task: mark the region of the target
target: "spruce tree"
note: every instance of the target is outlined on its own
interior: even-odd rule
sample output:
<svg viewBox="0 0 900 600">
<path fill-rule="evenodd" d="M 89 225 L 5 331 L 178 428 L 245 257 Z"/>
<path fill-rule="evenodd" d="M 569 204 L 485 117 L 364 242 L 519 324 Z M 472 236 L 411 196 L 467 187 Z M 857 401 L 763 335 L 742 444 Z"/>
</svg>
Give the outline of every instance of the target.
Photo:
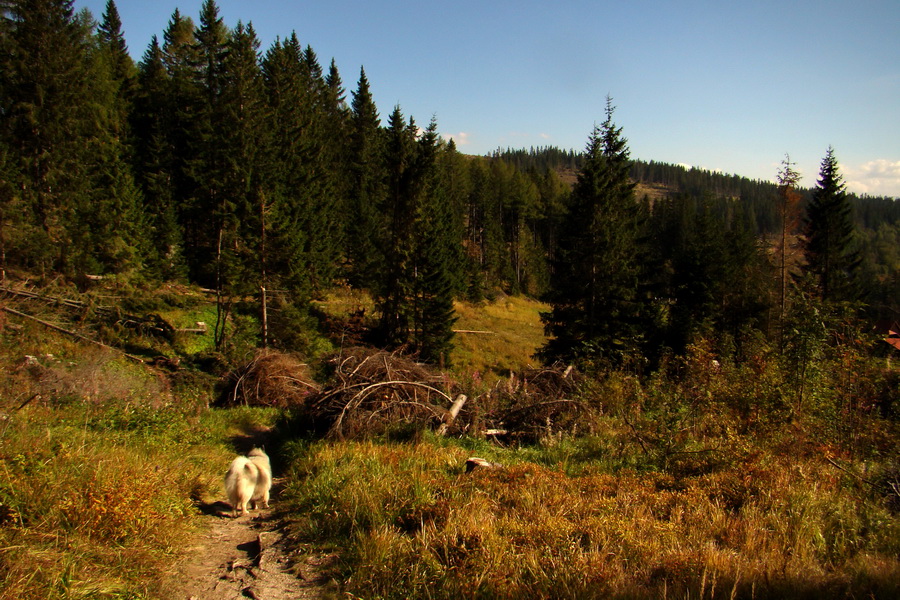
<svg viewBox="0 0 900 600">
<path fill-rule="evenodd" d="M 20 164 L 12 148 L 14 143 L 9 118 L 0 123 L 0 278 L 5 278 L 8 261 L 24 262 L 20 257 L 17 261 L 15 255 L 25 250 L 21 240 L 27 229 L 32 227 L 20 195 L 16 190 L 20 185 L 19 168 Z M 13 39 L 14 23 L 12 14 L 13 4 L 11 0 L 0 0 L 0 114 L 11 115 L 12 88 L 14 80 Z"/>
<path fill-rule="evenodd" d="M 154 250 L 148 254 L 145 263 L 149 275 L 163 280 L 182 279 L 186 276 L 185 266 L 182 252 L 183 244 L 179 215 L 175 200 L 176 188 L 174 184 L 176 156 L 172 142 L 175 137 L 173 130 L 174 116 L 168 109 L 171 105 L 169 96 L 172 86 L 164 62 L 163 51 L 154 35 L 139 65 L 131 122 L 135 142 L 133 156 L 136 180 L 143 193 L 145 213 Z"/>
<path fill-rule="evenodd" d="M 347 156 L 347 163 L 349 186 L 347 203 L 348 213 L 354 217 L 346 220 L 346 231 L 344 235 L 349 262 L 348 279 L 354 287 L 373 288 L 377 283 L 382 266 L 380 262 L 385 219 L 381 209 L 386 193 L 382 163 L 383 134 L 380 125 L 380 120 L 365 72 L 361 67 L 357 88 L 352 94 Z"/>
<path fill-rule="evenodd" d="M 676 222 L 677 234 L 664 242 L 668 247 L 672 270 L 671 295 L 672 301 L 669 346 L 679 353 L 692 341 L 695 335 L 714 328 L 721 318 L 720 312 L 724 281 L 724 270 L 726 265 L 725 232 L 725 223 L 713 213 L 710 200 L 686 197 L 677 202 Z"/>
<path fill-rule="evenodd" d="M 852 284 L 853 272 L 859 263 L 858 253 L 853 249 L 854 231 L 851 206 L 833 149 L 829 147 L 821 164 L 819 179 L 806 208 L 804 257 L 806 261 L 805 272 L 812 275 L 820 298 L 825 301 L 853 299 Z"/>
<path fill-rule="evenodd" d="M 770 285 L 772 278 L 771 265 L 764 247 L 756 233 L 756 224 L 751 207 L 747 207 L 740 200 L 734 203 L 735 210 L 732 214 L 725 236 L 725 279 L 722 286 L 723 294 L 723 330 L 740 344 L 749 332 L 755 330 L 762 330 L 765 316 L 771 308 Z"/>
<path fill-rule="evenodd" d="M 102 23 L 89 52 L 89 67 L 92 73 L 88 79 L 90 108 L 95 116 L 89 123 L 89 146 L 85 147 L 91 183 L 86 202 L 79 208 L 78 233 L 87 251 L 82 253 L 82 269 L 97 272 L 121 272 L 138 269 L 152 250 L 147 230 L 141 195 L 132 168 L 132 137 L 129 117 L 134 90 L 134 63 L 128 54 L 115 5 L 110 0 Z"/>
<path fill-rule="evenodd" d="M 262 328 L 259 341 L 264 348 L 268 344 L 266 296 L 270 278 L 269 242 L 270 236 L 270 216 L 274 199 L 270 183 L 270 150 L 267 111 L 258 54 L 259 42 L 251 23 L 246 26 L 239 22 L 229 37 L 222 67 L 221 93 L 219 101 L 221 157 L 224 162 L 219 208 L 218 275 L 220 310 L 226 319 L 234 298 L 259 296 Z M 219 328 L 220 346 L 224 340 L 224 326 Z"/>
<path fill-rule="evenodd" d="M 72 273 L 74 253 L 71 225 L 76 223 L 78 206 L 87 202 L 88 178 L 84 150 L 91 107 L 88 84 L 89 73 L 86 32 L 75 20 L 71 0 L 32 0 L 13 3 L 10 9 L 7 67 L 3 111 L 5 127 L 9 134 L 11 156 L 15 158 L 24 215 L 19 238 L 23 253 L 24 266 Z"/>
<path fill-rule="evenodd" d="M 640 280 L 639 213 L 628 171 L 630 162 L 626 141 L 612 120 L 613 106 L 608 98 L 604 123 L 592 130 L 584 156 L 584 162 L 573 191 L 568 216 L 560 234 L 559 249 L 548 295 L 552 310 L 542 316 L 549 339 L 538 355 L 549 364 L 558 360 L 588 363 L 597 360 L 619 363 L 642 350 L 643 330 L 639 292 Z"/>
<path fill-rule="evenodd" d="M 289 40 L 276 42 L 269 50 L 263 60 L 263 72 L 269 104 L 272 144 L 273 222 L 277 229 L 273 229 L 273 258 L 277 258 L 284 274 L 281 285 L 292 291 L 298 300 L 304 301 L 331 283 L 340 251 L 339 245 L 340 199 L 336 190 L 337 174 L 332 167 L 338 153 L 335 146 L 339 139 L 329 140 L 329 123 L 325 97 L 328 92 L 310 78 L 307 60 L 311 51 L 305 52 L 293 33 Z"/>
<path fill-rule="evenodd" d="M 117 117 L 116 121 L 124 129 L 115 133 L 130 142 L 130 133 L 127 129 L 129 115 L 136 88 L 136 67 L 129 53 L 122 29 L 122 23 L 114 0 L 108 0 L 98 31 L 99 44 L 103 59 L 107 62 L 111 79 L 115 86 L 115 97 Z"/>
<path fill-rule="evenodd" d="M 171 202 L 180 228 L 180 240 L 171 239 L 174 244 L 180 241 L 183 245 L 170 247 L 174 266 L 183 262 L 185 270 L 194 281 L 201 281 L 196 276 L 200 252 L 199 242 L 210 223 L 209 215 L 196 209 L 197 184 L 192 176 L 191 166 L 195 153 L 193 141 L 198 135 L 201 89 L 196 80 L 197 56 L 195 25 L 189 17 L 185 17 L 176 9 L 171 17 L 163 36 L 162 59 L 167 78 L 163 94 L 158 94 L 155 89 L 142 90 L 142 113 L 160 129 L 160 139 L 147 142 L 154 148 L 152 162 L 147 163 L 149 177 L 153 177 L 160 188 L 160 193 L 155 199 L 151 194 L 147 200 L 161 204 L 154 212 L 161 215 L 166 209 L 166 203 Z M 206 286 L 211 284 L 208 275 L 203 281 Z M 156 172 L 156 164 L 165 169 Z M 162 188 L 168 188 L 169 199 Z M 206 262 L 212 262 L 207 255 Z"/>
<path fill-rule="evenodd" d="M 383 341 L 387 346 L 398 347 L 409 343 L 413 307 L 410 301 L 413 295 L 414 271 L 414 224 L 417 217 L 417 190 L 415 125 L 412 120 L 407 124 L 398 104 L 389 117 L 384 148 L 384 166 L 386 177 L 386 197 L 383 210 L 386 226 L 381 244 L 383 269 L 376 280 L 376 304 L 380 314 L 379 330 Z"/>
<path fill-rule="evenodd" d="M 457 321 L 453 304 L 454 290 L 454 264 L 460 243 L 454 212 L 439 172 L 439 156 L 448 152 L 439 139 L 436 121 L 434 117 L 418 142 L 416 176 L 420 180 L 413 235 L 414 251 L 413 318 L 411 340 L 422 361 L 448 366 L 453 334 L 452 325 Z"/>
<path fill-rule="evenodd" d="M 308 167 L 315 152 L 308 134 L 312 127 L 312 114 L 308 94 L 307 79 L 303 73 L 301 48 L 295 33 L 286 41 L 277 40 L 266 52 L 262 62 L 262 71 L 268 105 L 267 116 L 272 148 L 270 178 L 273 208 L 269 249 L 269 258 L 272 268 L 281 274 L 283 286 L 300 296 L 309 296 L 310 286 L 306 271 L 306 249 L 309 245 L 308 210 L 307 194 L 315 183 Z"/>
</svg>

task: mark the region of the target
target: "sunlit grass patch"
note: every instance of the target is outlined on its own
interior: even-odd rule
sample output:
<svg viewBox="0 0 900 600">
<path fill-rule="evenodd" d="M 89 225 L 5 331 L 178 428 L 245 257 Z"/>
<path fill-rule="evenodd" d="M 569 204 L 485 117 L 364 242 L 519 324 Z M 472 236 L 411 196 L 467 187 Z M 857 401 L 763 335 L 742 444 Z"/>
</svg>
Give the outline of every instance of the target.
<svg viewBox="0 0 900 600">
<path fill-rule="evenodd" d="M 454 350 L 451 355 L 454 371 L 462 375 L 471 376 L 475 374 L 479 377 L 493 380 L 499 375 L 537 365 L 533 355 L 545 340 L 539 313 L 549 308 L 541 303 L 521 296 L 506 296 L 494 301 L 475 305 L 463 302 L 455 302 L 456 313 L 459 318 L 454 329 L 487 333 L 458 333 L 454 338 Z"/>
<path fill-rule="evenodd" d="M 287 495 L 289 509 L 296 517 L 294 532 L 308 543 L 323 535 L 332 547 L 341 547 L 348 592 L 365 597 L 449 598 L 456 597 L 525 598 L 566 597 L 589 598 L 729 597 L 842 597 L 851 593 L 887 597 L 897 591 L 899 521 L 876 501 L 849 492 L 839 474 L 821 461 L 759 453 L 702 475 L 683 477 L 657 471 L 607 470 L 602 462 L 588 458 L 579 468 L 529 462 L 521 451 L 498 449 L 492 459 L 506 462 L 504 469 L 464 472 L 462 465 L 470 451 L 451 442 L 426 440 L 415 444 L 365 442 L 315 443 L 298 448 Z M 575 463 L 577 453 L 569 452 L 564 460 Z"/>
<path fill-rule="evenodd" d="M 152 385 L 114 363 L 119 359 L 106 357 L 114 364 L 98 363 L 90 371 L 117 373 L 134 384 L 134 389 L 118 398 L 103 394 L 81 394 L 85 379 L 79 375 L 65 384 L 72 392 L 56 398 L 53 387 L 39 387 L 42 394 L 28 403 L 14 402 L 4 394 L 0 407 L 0 598 L 22 600 L 34 598 L 152 598 L 166 565 L 175 559 L 196 527 L 199 503 L 223 499 L 222 476 L 233 454 L 232 440 L 274 422 L 274 411 L 243 409 L 213 412 L 197 399 L 154 396 Z"/>
</svg>

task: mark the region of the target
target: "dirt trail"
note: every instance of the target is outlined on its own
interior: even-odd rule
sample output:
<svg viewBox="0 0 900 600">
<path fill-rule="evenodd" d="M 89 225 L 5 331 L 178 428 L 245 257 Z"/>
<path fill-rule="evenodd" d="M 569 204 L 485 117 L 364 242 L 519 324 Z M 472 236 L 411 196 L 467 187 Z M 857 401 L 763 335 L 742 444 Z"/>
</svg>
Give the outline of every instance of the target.
<svg viewBox="0 0 900 600">
<path fill-rule="evenodd" d="M 185 558 L 177 565 L 165 584 L 165 597 L 172 600 L 242 600 L 248 598 L 259 600 L 317 599 L 325 597 L 329 579 L 320 572 L 335 559 L 330 556 L 315 556 L 299 557 L 291 555 L 283 548 L 280 524 L 271 509 L 252 511 L 250 516 L 231 518 L 228 504 L 218 502 L 203 506 L 205 528 L 192 542 Z"/>
</svg>

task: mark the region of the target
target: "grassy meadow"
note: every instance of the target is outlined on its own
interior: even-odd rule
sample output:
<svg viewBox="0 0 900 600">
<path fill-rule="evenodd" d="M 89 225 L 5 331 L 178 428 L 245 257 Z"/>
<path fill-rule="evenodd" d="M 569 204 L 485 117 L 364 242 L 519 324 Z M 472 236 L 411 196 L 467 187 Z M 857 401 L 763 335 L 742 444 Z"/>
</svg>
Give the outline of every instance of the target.
<svg viewBox="0 0 900 600">
<path fill-rule="evenodd" d="M 792 369 L 763 345 L 745 349 L 750 357 L 737 363 L 700 341 L 686 358 L 672 359 L 649 378 L 618 371 L 581 378 L 571 399 L 584 406 L 577 428 L 546 418 L 540 439 L 526 443 L 477 431 L 444 437 L 399 423 L 396 431 L 363 439 L 336 440 L 299 435 L 289 411 L 259 407 L 211 408 L 219 378 L 199 370 L 189 355 L 210 350 L 201 338 L 188 336 L 151 348 L 163 356 L 185 358 L 177 370 L 156 369 L 10 314 L 0 313 L 0 512 L 0 599 L 159 598 L 159 575 L 181 555 L 198 526 L 198 504 L 224 498 L 221 477 L 241 437 L 259 427 L 275 427 L 274 463 L 286 486 L 275 503 L 297 555 L 326 551 L 340 555 L 332 574 L 345 598 L 900 598 L 900 464 L 897 369 L 869 356 L 866 346 L 844 346 L 822 354 L 800 386 Z M 540 304 L 511 296 L 479 306 L 458 305 L 458 329 L 492 333 L 458 334 L 451 379 L 471 395 L 467 407 L 495 401 L 504 376 L 525 369 L 541 339 Z M 208 306 L 199 298 L 146 305 L 182 327 L 208 318 Z M 321 307 L 335 315 L 356 310 L 367 300 L 335 293 Z M 121 332 L 99 331 L 107 341 L 118 335 L 131 351 L 149 351 L 153 341 Z M 503 467 L 465 472 L 465 460 L 475 455 Z"/>
</svg>

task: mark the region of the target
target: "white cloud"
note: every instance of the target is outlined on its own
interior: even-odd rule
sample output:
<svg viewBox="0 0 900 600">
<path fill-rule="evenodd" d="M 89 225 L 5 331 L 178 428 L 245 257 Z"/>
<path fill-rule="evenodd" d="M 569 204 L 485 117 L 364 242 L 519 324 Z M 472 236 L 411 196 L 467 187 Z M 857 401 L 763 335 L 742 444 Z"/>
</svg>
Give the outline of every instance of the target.
<svg viewBox="0 0 900 600">
<path fill-rule="evenodd" d="M 469 138 L 470 134 L 466 132 L 460 132 L 453 134 L 446 134 L 445 137 L 454 140 L 454 142 L 457 146 L 461 146 L 469 144 Z"/>
<path fill-rule="evenodd" d="M 879 195 L 900 197 L 900 161 L 893 161 L 885 159 L 875 159 L 855 168 L 843 165 L 848 190 L 860 194 Z"/>
<path fill-rule="evenodd" d="M 549 134 L 545 133 L 541 133 L 540 136 L 543 139 L 548 140 L 552 137 Z"/>
</svg>

